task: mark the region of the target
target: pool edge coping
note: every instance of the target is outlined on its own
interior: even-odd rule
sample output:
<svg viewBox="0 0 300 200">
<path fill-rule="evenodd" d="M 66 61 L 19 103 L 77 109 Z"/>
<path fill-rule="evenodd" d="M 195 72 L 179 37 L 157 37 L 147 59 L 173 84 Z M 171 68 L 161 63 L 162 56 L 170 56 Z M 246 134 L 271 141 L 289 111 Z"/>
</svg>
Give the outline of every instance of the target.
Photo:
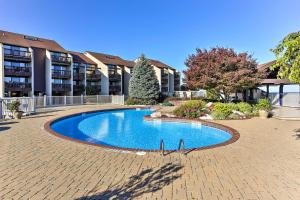
<svg viewBox="0 0 300 200">
<path fill-rule="evenodd" d="M 116 108 L 100 109 L 75 113 L 62 116 L 49 120 L 44 124 L 44 129 L 49 133 L 59 138 L 63 139 L 82 144 L 100 147 L 107 149 L 136 152 L 161 152 L 161 150 L 149 150 L 134 148 L 129 148 L 113 146 L 93 143 L 84 141 L 66 136 L 62 135 L 51 129 L 51 125 L 57 121 L 67 118 L 72 117 L 83 114 L 100 112 L 103 111 L 127 110 L 140 109 L 148 109 L 152 107 L 124 107 L 122 108 Z M 225 131 L 233 136 L 228 140 L 224 142 L 213 145 L 202 147 L 197 148 L 183 149 L 187 153 L 194 151 L 202 150 L 211 149 L 231 144 L 237 141 L 241 137 L 238 131 L 228 126 L 221 124 L 209 121 L 197 119 L 190 119 L 175 117 L 157 117 L 153 118 L 148 115 L 144 116 L 144 120 L 150 121 L 151 120 L 158 120 L 172 122 L 184 122 L 188 123 L 195 122 L 203 124 L 203 125 L 219 129 Z M 182 152 L 182 150 L 165 150 L 164 152 L 168 153 L 175 152 Z"/>
</svg>

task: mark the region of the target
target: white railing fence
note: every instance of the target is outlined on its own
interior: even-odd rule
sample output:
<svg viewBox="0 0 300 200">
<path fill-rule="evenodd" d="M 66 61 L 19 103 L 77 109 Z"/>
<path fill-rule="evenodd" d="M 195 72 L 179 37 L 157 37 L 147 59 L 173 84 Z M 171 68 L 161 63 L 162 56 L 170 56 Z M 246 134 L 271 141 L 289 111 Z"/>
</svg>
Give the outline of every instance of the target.
<svg viewBox="0 0 300 200">
<path fill-rule="evenodd" d="M 206 91 L 204 90 L 201 90 L 197 91 L 175 91 L 174 94 L 175 97 L 183 98 L 188 99 L 203 97 L 206 97 Z"/>
<path fill-rule="evenodd" d="M 12 114 L 9 109 L 9 106 L 11 102 L 19 100 L 21 104 L 20 106 L 20 110 L 27 114 L 33 113 L 38 108 L 44 108 L 62 106 L 82 105 L 95 104 L 109 104 L 124 105 L 124 95 L 95 95 L 93 96 L 46 96 L 24 97 L 1 98 L 2 111 L 2 115 L 4 115 L 8 116 Z"/>
</svg>

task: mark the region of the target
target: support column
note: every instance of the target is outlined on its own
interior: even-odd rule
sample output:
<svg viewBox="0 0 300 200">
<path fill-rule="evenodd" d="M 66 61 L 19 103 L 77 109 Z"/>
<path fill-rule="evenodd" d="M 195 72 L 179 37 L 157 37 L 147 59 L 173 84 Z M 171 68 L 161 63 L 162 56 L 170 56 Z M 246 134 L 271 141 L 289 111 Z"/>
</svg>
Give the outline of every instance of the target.
<svg viewBox="0 0 300 200">
<path fill-rule="evenodd" d="M 280 84 L 279 89 L 279 105 L 282 106 L 283 104 L 283 100 L 282 102 L 283 96 L 283 86 L 284 85 Z"/>
</svg>

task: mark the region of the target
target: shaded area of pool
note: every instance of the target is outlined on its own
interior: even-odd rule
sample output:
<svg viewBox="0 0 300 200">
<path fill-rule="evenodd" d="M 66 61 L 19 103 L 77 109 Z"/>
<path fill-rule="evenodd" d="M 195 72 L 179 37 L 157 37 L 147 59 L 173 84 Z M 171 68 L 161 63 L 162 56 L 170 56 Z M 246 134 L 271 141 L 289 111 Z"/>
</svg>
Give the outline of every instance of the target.
<svg viewBox="0 0 300 200">
<path fill-rule="evenodd" d="M 144 116 L 152 113 L 153 111 L 149 109 L 142 110 L 130 109 L 124 110 L 102 111 L 91 113 L 85 113 L 65 118 L 55 121 L 51 125 L 51 129 L 64 136 L 86 142 L 114 147 L 147 150 L 159 150 L 160 141 L 164 139 L 165 149 L 168 150 L 177 150 L 180 139 L 183 139 L 185 144 L 185 148 L 189 149 L 205 147 L 223 143 L 231 139 L 232 135 L 226 131 L 215 128 L 209 126 L 205 126 L 198 122 L 185 123 L 183 122 L 169 122 L 157 120 L 144 121 Z"/>
</svg>

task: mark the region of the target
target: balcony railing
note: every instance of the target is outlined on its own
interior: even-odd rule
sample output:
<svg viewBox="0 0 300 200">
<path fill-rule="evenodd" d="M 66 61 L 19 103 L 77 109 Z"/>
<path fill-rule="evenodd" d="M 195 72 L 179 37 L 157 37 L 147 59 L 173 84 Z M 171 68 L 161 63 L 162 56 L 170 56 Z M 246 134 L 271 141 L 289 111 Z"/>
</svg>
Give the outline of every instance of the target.
<svg viewBox="0 0 300 200">
<path fill-rule="evenodd" d="M 73 91 L 80 91 L 81 92 L 85 90 L 85 86 L 82 84 L 78 85 L 73 85 Z"/>
<path fill-rule="evenodd" d="M 168 92 L 168 87 L 162 87 L 161 90 L 163 92 Z"/>
<path fill-rule="evenodd" d="M 168 79 L 162 79 L 161 82 L 161 84 L 166 85 L 164 84 L 168 84 Z"/>
<path fill-rule="evenodd" d="M 71 71 L 67 70 L 52 70 L 52 78 L 64 79 L 68 79 L 71 78 Z"/>
<path fill-rule="evenodd" d="M 52 90 L 55 91 L 60 92 L 71 91 L 71 84 L 64 84 L 52 83 Z"/>
<path fill-rule="evenodd" d="M 5 90 L 8 91 L 20 91 L 27 92 L 31 91 L 31 83 L 14 82 L 5 82 Z"/>
<path fill-rule="evenodd" d="M 51 59 L 52 63 L 63 64 L 67 65 L 71 64 L 71 57 L 60 56 L 52 55 L 51 54 Z"/>
<path fill-rule="evenodd" d="M 109 81 L 121 81 L 121 75 L 119 74 L 109 74 Z"/>
<path fill-rule="evenodd" d="M 109 86 L 109 91 L 112 92 L 120 92 L 121 90 L 121 86 Z"/>
<path fill-rule="evenodd" d="M 31 68 L 27 67 L 16 67 L 4 66 L 4 72 L 5 76 L 15 76 L 26 77 L 30 77 L 31 75 Z"/>
<path fill-rule="evenodd" d="M 75 72 L 74 74 L 73 72 L 73 80 L 84 80 L 84 75 L 85 77 L 84 73 L 79 73 Z"/>
<path fill-rule="evenodd" d="M 168 79 L 169 75 L 168 73 L 164 72 L 162 72 L 161 77 L 162 75 L 162 79 Z"/>
<path fill-rule="evenodd" d="M 9 59 L 23 61 L 30 62 L 31 60 L 31 52 L 27 51 L 16 50 L 8 49 L 4 48 L 4 55 L 5 59 Z"/>
<path fill-rule="evenodd" d="M 101 85 L 87 85 L 86 88 L 86 94 L 89 95 L 93 95 L 100 94 L 101 90 Z"/>
<path fill-rule="evenodd" d="M 93 81 L 97 81 L 101 80 L 101 74 L 86 74 L 86 79 Z"/>
</svg>

